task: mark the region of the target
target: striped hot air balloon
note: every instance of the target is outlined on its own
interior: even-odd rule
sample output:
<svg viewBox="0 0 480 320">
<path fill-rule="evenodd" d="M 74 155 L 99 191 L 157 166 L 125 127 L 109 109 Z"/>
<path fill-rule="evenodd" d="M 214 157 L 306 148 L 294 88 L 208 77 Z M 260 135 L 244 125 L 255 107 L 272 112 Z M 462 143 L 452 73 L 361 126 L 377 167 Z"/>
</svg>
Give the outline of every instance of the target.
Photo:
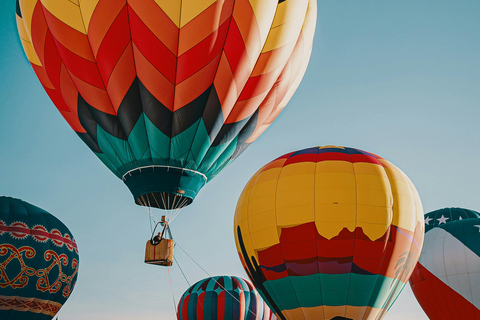
<svg viewBox="0 0 480 320">
<path fill-rule="evenodd" d="M 0 197 L 0 320 L 47 320 L 52 319 L 69 297 L 74 287 L 77 277 L 79 258 L 76 242 L 67 227 L 55 217 L 47 212 L 22 200 L 6 197 Z"/>
<path fill-rule="evenodd" d="M 316 20 L 316 0 L 36 0 L 17 0 L 17 25 L 24 50 L 38 78 L 51 99 L 70 126 L 109 169 L 129 187 L 137 204 L 168 209 L 183 207 L 191 203 L 201 188 L 239 155 L 262 134 L 284 108 L 298 86 L 305 72 L 310 56 Z"/>
<path fill-rule="evenodd" d="M 261 298 L 251 283 L 247 280 L 239 277 L 231 276 L 217 276 L 204 279 L 198 282 L 185 291 L 179 302 L 177 316 L 178 320 L 217 319 L 246 320 L 277 320 L 275 316 Z"/>
<path fill-rule="evenodd" d="M 323 319 L 353 319 L 357 320 L 382 319 L 405 285 L 418 259 L 423 241 L 423 211 L 420 199 L 414 186 L 405 174 L 385 159 L 367 152 L 352 148 L 328 146 L 310 148 L 287 154 L 265 165 L 250 179 L 239 198 L 235 214 L 235 237 L 240 258 L 250 278 L 261 295 L 280 319 L 300 320 Z"/>
<path fill-rule="evenodd" d="M 431 229 L 425 233 L 425 241 L 420 258 L 410 279 L 410 285 L 418 301 L 430 320 L 471 320 L 480 319 L 480 218 L 469 218 L 441 224 Z"/>
</svg>

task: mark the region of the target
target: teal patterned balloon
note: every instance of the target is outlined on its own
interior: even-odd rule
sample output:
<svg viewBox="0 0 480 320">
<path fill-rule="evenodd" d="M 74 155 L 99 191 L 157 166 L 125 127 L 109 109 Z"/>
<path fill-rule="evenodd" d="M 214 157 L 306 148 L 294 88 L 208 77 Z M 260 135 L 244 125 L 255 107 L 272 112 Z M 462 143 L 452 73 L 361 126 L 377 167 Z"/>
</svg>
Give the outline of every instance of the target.
<svg viewBox="0 0 480 320">
<path fill-rule="evenodd" d="M 8 197 L 0 197 L 0 320 L 48 320 L 53 318 L 71 294 L 77 278 L 79 259 L 77 245 L 71 233 L 63 223 L 51 214 L 39 208 L 21 200 Z"/>
<path fill-rule="evenodd" d="M 466 219 L 475 218 L 480 218 L 480 214 L 473 210 L 462 208 L 453 207 L 449 208 L 444 208 L 429 212 L 424 215 L 425 227 L 425 232 L 426 232 L 433 228 L 437 226 L 455 221 Z"/>
</svg>

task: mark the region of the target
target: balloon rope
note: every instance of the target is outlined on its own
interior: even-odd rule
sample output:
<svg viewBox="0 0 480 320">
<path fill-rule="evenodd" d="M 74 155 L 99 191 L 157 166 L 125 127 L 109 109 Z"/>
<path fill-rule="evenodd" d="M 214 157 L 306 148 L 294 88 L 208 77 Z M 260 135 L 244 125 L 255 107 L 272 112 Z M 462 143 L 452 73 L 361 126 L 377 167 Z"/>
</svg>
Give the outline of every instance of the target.
<svg viewBox="0 0 480 320">
<path fill-rule="evenodd" d="M 173 287 L 171 278 L 170 273 L 168 265 L 167 268 L 170 284 L 172 296 L 172 298 L 174 305 L 174 309 L 177 316 L 178 319 L 178 315 L 176 302 L 174 296 Z"/>
<path fill-rule="evenodd" d="M 187 256 L 211 278 L 215 281 L 215 283 L 227 293 L 241 305 L 244 305 L 246 309 L 256 317 L 256 313 L 255 313 L 243 303 L 239 300 L 223 286 L 213 277 L 202 267 L 180 246 L 176 241 L 175 244 L 175 245 L 179 247 Z"/>
<path fill-rule="evenodd" d="M 176 264 L 179 268 L 183 276 L 189 287 L 191 286 L 187 278 L 182 269 L 175 256 L 173 256 L 174 260 Z"/>
</svg>

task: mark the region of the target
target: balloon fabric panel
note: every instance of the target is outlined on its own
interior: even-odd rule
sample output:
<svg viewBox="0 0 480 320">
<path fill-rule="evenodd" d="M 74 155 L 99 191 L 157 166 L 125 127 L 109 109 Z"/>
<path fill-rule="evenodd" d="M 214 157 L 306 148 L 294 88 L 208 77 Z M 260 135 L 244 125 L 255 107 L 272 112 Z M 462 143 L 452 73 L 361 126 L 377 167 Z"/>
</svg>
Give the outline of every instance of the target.
<svg viewBox="0 0 480 320">
<path fill-rule="evenodd" d="M 267 164 L 255 174 L 246 186 L 238 202 L 235 217 L 235 228 L 237 247 L 242 261 L 250 277 L 263 297 L 276 313 L 282 312 L 283 319 L 330 319 L 339 316 L 355 319 L 369 319 L 382 318 L 402 289 L 412 270 L 421 249 L 423 238 L 423 212 L 420 200 L 412 183 L 400 170 L 384 159 L 370 153 L 355 149 L 339 147 L 316 147 L 295 152 L 281 157 Z"/>
<path fill-rule="evenodd" d="M 480 218 L 480 214 L 473 210 L 461 208 L 443 208 L 425 214 L 424 218 L 425 222 L 425 232 L 426 232 L 439 225 L 465 219 L 474 218 Z"/>
<path fill-rule="evenodd" d="M 17 0 L 17 23 L 23 46 L 34 70 L 49 96 L 71 127 L 109 169 L 128 185 L 137 201 L 142 194 L 148 194 L 148 190 L 132 190 L 139 184 L 135 180 L 148 180 L 137 173 L 134 181 L 126 174 L 146 166 L 176 167 L 198 173 L 196 177 L 187 177 L 187 197 L 193 199 L 201 187 L 243 152 L 272 122 L 285 106 L 301 80 L 310 56 L 316 17 L 316 0 L 263 1 L 251 0 L 142 1 L 138 0 L 118 1 L 105 0 L 83 1 L 78 5 L 68 0 L 48 1 L 31 1 Z M 144 187 L 153 193 L 157 192 L 154 186 Z M 173 187 L 166 192 L 177 193 Z"/>
<path fill-rule="evenodd" d="M 433 320 L 444 319 L 480 319 L 480 218 L 470 218 L 440 224 L 428 231 L 425 235 L 425 242 L 421 255 L 410 280 L 411 287 L 417 299 L 427 315 Z M 454 211 L 475 212 L 470 210 L 455 208 L 450 208 Z"/>
<path fill-rule="evenodd" d="M 45 320 L 52 319 L 71 294 L 75 284 L 77 276 L 79 259 L 77 246 L 72 235 L 65 225 L 52 215 L 39 208 L 20 200 L 7 197 L 0 197 L 0 318 L 7 320 Z"/>
</svg>

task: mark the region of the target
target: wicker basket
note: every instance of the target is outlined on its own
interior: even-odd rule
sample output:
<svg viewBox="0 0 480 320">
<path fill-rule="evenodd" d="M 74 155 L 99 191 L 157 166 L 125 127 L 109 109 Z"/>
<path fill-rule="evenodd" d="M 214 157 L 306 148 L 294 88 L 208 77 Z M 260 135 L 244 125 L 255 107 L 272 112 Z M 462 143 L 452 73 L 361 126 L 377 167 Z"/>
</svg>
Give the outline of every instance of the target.
<svg viewBox="0 0 480 320">
<path fill-rule="evenodd" d="M 166 266 L 172 266 L 173 262 L 174 242 L 172 239 L 162 239 L 159 243 L 155 245 L 150 242 L 152 241 L 147 241 L 146 245 L 145 256 L 145 263 Z"/>
</svg>

